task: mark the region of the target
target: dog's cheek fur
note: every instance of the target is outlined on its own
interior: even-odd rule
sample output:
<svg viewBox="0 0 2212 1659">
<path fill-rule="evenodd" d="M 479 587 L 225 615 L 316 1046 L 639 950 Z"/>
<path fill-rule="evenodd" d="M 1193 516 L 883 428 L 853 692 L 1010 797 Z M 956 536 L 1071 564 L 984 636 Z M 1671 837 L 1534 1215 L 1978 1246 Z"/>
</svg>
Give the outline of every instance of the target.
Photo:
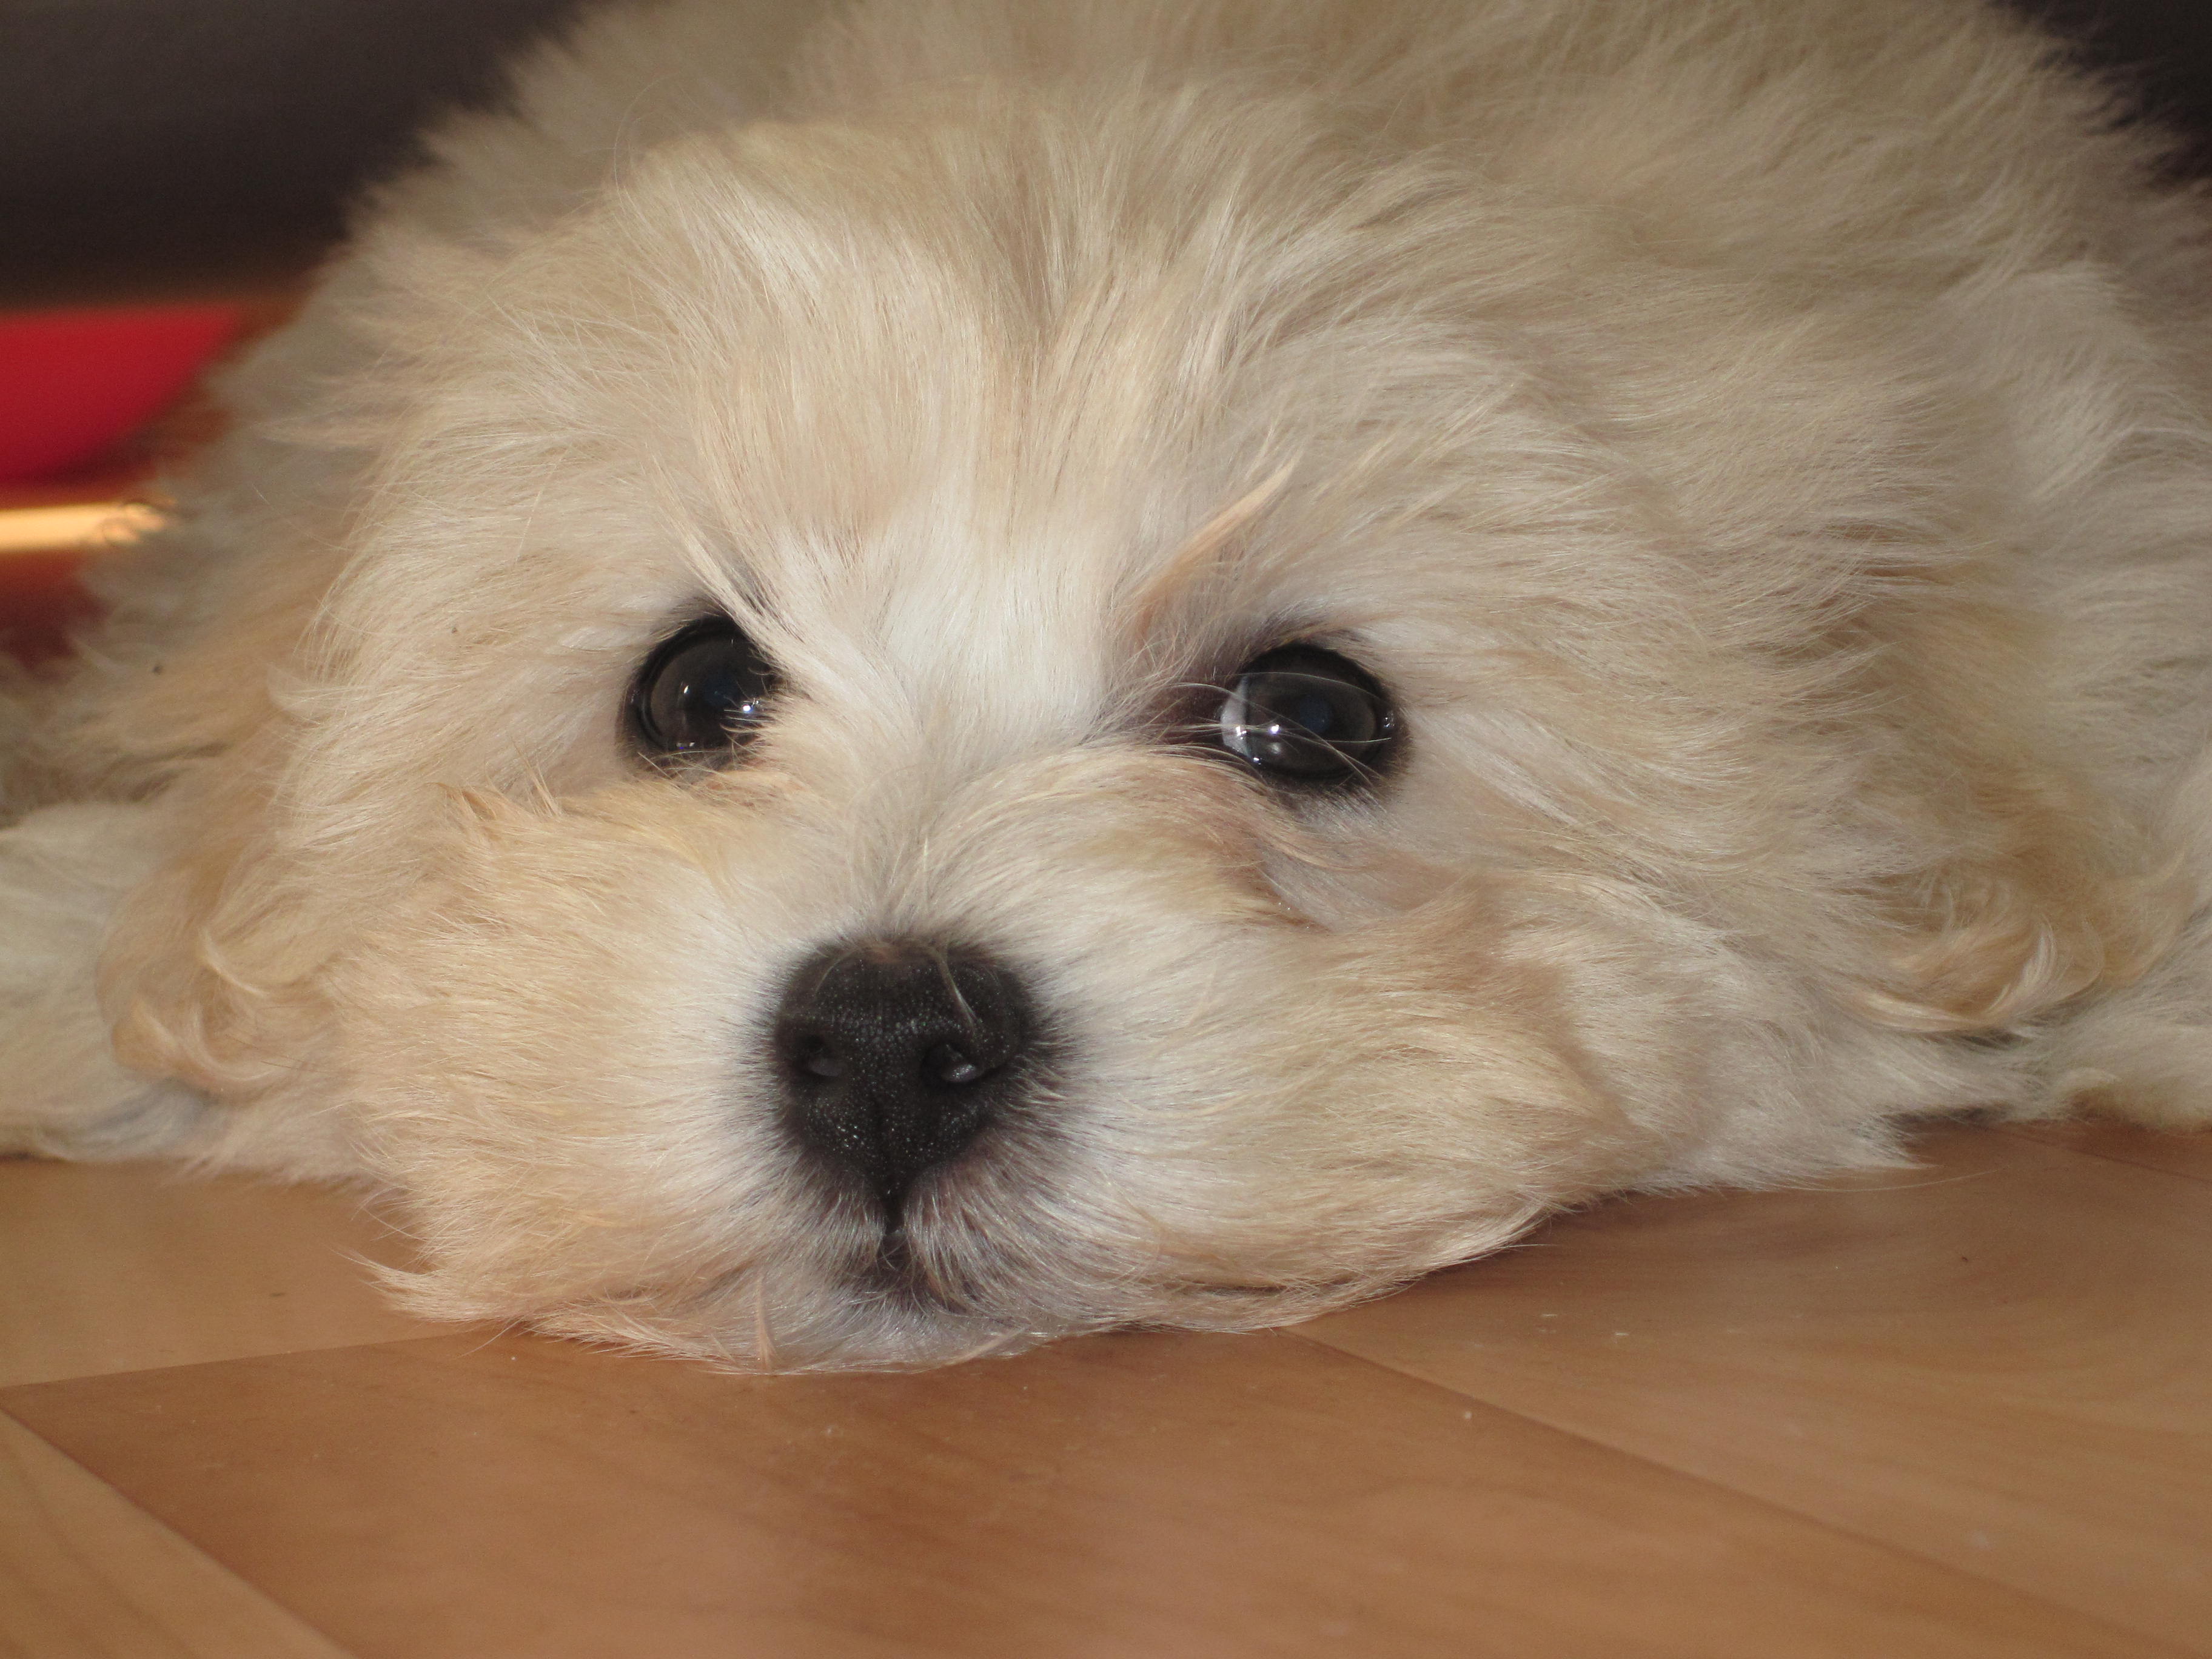
<svg viewBox="0 0 2212 1659">
<path fill-rule="evenodd" d="M 361 940 L 334 993 L 359 1141 L 370 1169 L 406 1194 L 428 1267 L 403 1287 L 422 1308 L 453 1316 L 527 1317 L 552 1329 L 748 1364 L 919 1363 L 1130 1320 L 1228 1329 L 1277 1322 L 1377 1291 L 1507 1240 L 1547 1207 L 1599 1191 L 1650 1165 L 1696 1082 L 1640 1064 L 1635 1121 L 1568 1011 L 1596 978 L 1645 985 L 1636 1031 L 1614 1000 L 1602 1047 L 1638 1046 L 1689 1000 L 1683 987 L 1650 995 L 1677 941 L 1643 939 L 1588 899 L 1465 892 L 1364 930 L 1324 932 L 1285 909 L 1259 872 L 1277 808 L 1216 765 L 1127 753 L 1047 763 L 981 784 L 945 808 L 934 839 L 961 852 L 884 880 L 843 811 L 769 793 L 733 817 L 730 790 L 651 781 L 566 808 L 485 798 L 458 802 L 445 834 L 416 849 L 428 876 L 405 904 Z M 885 927 L 985 941 L 1033 978 L 1046 1037 L 1037 1097 L 910 1201 L 911 1284 L 871 1285 L 876 1224 L 802 1157 L 785 1127 L 765 1032 L 783 972 L 824 940 Z"/>
<path fill-rule="evenodd" d="M 759 928 L 758 892 L 731 891 L 732 871 L 679 795 L 660 813 L 615 817 L 541 810 L 483 794 L 454 799 L 444 832 L 416 843 L 424 877 L 411 893 L 362 937 L 334 985 L 335 1011 L 364 1155 L 371 1169 L 405 1194 L 428 1265 L 410 1291 L 425 1307 L 453 1316 L 533 1316 L 580 1301 L 682 1295 L 757 1263 L 776 1237 L 794 1173 L 747 1089 L 746 997 L 775 940 Z M 786 1226 L 785 1251 L 794 1259 L 809 1249 L 809 1230 Z M 773 873 L 755 866 L 738 884 Z"/>
</svg>

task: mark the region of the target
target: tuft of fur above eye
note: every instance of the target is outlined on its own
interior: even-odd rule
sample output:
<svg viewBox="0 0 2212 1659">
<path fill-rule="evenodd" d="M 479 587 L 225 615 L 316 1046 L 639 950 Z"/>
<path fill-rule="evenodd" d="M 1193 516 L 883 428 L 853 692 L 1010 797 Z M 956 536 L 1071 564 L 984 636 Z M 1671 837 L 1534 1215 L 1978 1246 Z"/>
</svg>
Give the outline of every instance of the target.
<svg viewBox="0 0 2212 1659">
<path fill-rule="evenodd" d="M 713 615 L 691 623 L 659 645 L 647 658 L 634 682 L 628 700 L 628 724 L 632 742 L 648 758 L 665 760 L 685 757 L 722 758 L 733 755 L 749 743 L 765 722 L 769 702 L 780 681 L 775 669 L 738 625 L 725 616 Z"/>
<path fill-rule="evenodd" d="M 1315 646 L 1297 644 L 1267 652 L 1237 671 L 1218 711 L 1215 738 L 1224 750 L 1273 781 L 1306 786 L 1341 787 L 1370 778 L 1386 763 L 1398 733 L 1398 717 L 1386 691 L 1369 672 L 1345 657 Z"/>
</svg>

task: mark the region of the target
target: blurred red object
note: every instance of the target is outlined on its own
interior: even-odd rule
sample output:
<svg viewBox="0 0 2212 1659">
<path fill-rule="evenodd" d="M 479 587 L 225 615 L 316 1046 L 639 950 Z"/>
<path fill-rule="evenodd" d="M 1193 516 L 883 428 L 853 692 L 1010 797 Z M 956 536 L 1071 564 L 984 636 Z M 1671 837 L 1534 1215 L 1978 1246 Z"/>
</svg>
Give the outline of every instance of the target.
<svg viewBox="0 0 2212 1659">
<path fill-rule="evenodd" d="M 244 319 L 240 306 L 201 304 L 150 307 L 57 310 L 0 316 L 0 482 L 51 477 L 92 459 L 175 402 L 198 374 L 238 332 Z"/>
</svg>

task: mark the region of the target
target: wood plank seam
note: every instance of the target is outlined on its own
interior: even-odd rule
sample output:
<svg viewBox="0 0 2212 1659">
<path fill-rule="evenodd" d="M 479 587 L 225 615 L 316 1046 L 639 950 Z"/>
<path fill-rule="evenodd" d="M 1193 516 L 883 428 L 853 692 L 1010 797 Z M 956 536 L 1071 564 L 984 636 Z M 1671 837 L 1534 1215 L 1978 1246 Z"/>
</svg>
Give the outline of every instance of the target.
<svg viewBox="0 0 2212 1659">
<path fill-rule="evenodd" d="M 14 1416 L 0 1411 L 0 1650 L 35 1659 L 152 1659 L 156 1654 L 184 1659 L 349 1659 L 349 1653 L 265 1589 L 249 1582 Z"/>
<path fill-rule="evenodd" d="M 2212 1184 L 2212 1174 L 2203 1174 L 2100 1149 L 2071 1145 L 2033 1132 L 2036 1127 L 2047 1126 L 1992 1123 L 1984 1127 L 2010 1137 L 2052 1150 L 2120 1166 L 2170 1176 L 2200 1187 Z"/>
<path fill-rule="evenodd" d="M 2182 1659 L 2203 1659 L 2200 1651 L 2161 1644 L 2156 1636 L 2122 1626 L 2092 1612 L 2021 1589 L 2018 1586 L 1927 1553 L 1896 1540 L 1869 1533 L 1716 1479 L 1710 1475 L 1520 1411 L 1310 1334 L 1294 1326 L 1282 1334 L 1480 1406 L 1649 1466 L 1710 1489 L 1939 1571 L 1955 1574 L 2051 1610 L 2056 1616 L 2092 1621 L 2122 1642 L 2160 1647 Z"/>
</svg>

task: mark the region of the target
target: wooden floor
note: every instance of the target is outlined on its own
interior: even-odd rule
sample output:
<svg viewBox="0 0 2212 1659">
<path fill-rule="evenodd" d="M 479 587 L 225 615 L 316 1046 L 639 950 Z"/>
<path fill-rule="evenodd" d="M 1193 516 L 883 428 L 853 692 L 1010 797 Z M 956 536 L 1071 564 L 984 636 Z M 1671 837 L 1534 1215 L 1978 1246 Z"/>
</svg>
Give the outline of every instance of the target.
<svg viewBox="0 0 2212 1659">
<path fill-rule="evenodd" d="M 399 1246 L 344 1195 L 123 1169 L 0 1161 L 0 1650 L 28 1656 L 389 1656 L 1491 1655 L 1876 1659 L 2212 1653 L 2212 1141 L 2099 1128 L 1941 1130 L 1924 1144 L 1927 1167 L 1798 1192 L 1620 1201 L 1554 1225 L 1525 1247 L 1296 1331 L 1236 1339 L 1128 1334 L 924 1375 L 745 1378 L 519 1334 L 416 1326 L 379 1304 L 358 1266 Z"/>
</svg>

